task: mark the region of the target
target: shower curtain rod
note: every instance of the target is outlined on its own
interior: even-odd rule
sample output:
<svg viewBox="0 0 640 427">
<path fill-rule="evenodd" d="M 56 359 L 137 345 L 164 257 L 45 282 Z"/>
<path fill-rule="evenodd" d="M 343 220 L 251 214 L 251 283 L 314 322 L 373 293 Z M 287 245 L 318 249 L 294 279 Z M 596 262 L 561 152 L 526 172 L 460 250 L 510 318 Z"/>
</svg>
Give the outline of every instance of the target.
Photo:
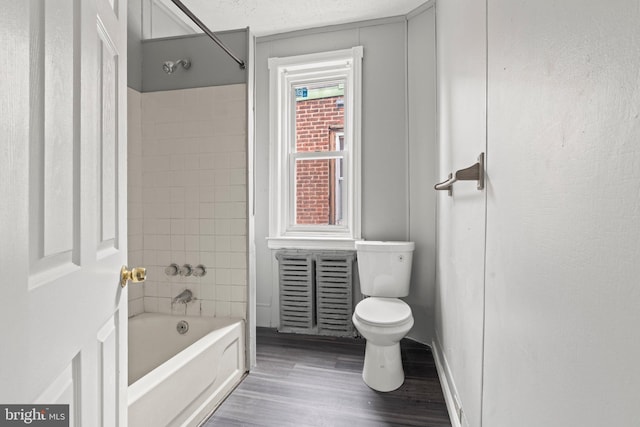
<svg viewBox="0 0 640 427">
<path fill-rule="evenodd" d="M 226 47 L 222 41 L 196 16 L 179 0 L 170 0 L 184 13 L 202 30 L 221 48 L 233 59 L 238 63 L 241 69 L 245 69 L 245 62 L 232 53 L 230 49 Z"/>
</svg>

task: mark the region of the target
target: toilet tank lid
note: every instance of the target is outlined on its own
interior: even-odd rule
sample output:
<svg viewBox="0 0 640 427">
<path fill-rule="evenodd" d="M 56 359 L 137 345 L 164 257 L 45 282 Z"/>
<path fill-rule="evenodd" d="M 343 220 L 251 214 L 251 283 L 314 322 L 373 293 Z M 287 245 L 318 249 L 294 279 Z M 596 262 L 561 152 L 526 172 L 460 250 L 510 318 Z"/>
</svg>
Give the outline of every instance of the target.
<svg viewBox="0 0 640 427">
<path fill-rule="evenodd" d="M 373 325 L 388 326 L 392 326 L 404 323 L 412 316 L 411 308 L 402 300 L 395 298 L 388 298 L 370 297 L 363 300 L 357 304 L 354 312 L 357 318 L 365 323 Z"/>
<path fill-rule="evenodd" d="M 355 247 L 357 251 L 384 252 L 402 252 L 413 251 L 415 248 L 415 242 L 397 241 L 372 241 L 362 240 L 355 242 Z"/>
</svg>

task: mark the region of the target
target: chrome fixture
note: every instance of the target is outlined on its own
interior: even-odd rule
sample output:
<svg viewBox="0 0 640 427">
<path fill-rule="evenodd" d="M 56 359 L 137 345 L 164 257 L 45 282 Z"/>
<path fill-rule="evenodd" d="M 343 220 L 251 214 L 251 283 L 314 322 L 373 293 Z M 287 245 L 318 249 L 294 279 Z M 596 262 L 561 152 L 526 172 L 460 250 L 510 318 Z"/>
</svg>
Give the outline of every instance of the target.
<svg viewBox="0 0 640 427">
<path fill-rule="evenodd" d="M 163 64 L 163 68 L 164 72 L 168 74 L 172 74 L 178 66 L 179 65 L 183 65 L 181 66 L 185 69 L 189 69 L 191 65 L 191 61 L 188 59 L 178 59 L 180 60 L 172 61 L 165 61 Z"/>
<path fill-rule="evenodd" d="M 173 297 L 172 304 L 173 304 L 177 302 L 179 303 L 186 304 L 193 300 L 194 299 L 192 291 L 188 289 L 186 289 L 183 291 L 174 298 Z"/>
<path fill-rule="evenodd" d="M 171 264 L 165 268 L 165 274 L 168 276 L 174 276 L 178 275 L 180 271 L 180 267 L 178 264 L 174 263 Z"/>
<path fill-rule="evenodd" d="M 439 183 L 434 186 L 435 190 L 444 190 L 448 191 L 449 196 L 452 196 L 452 187 L 455 182 L 467 180 L 477 181 L 477 189 L 481 191 L 484 187 L 484 153 L 480 153 L 477 163 L 467 168 L 456 171 L 455 174 L 450 173 L 446 181 Z"/>
<path fill-rule="evenodd" d="M 182 320 L 180 321 L 179 321 L 176 327 L 177 330 L 179 334 L 183 334 L 187 333 L 189 329 L 189 325 L 187 321 L 183 320 Z"/>
<path fill-rule="evenodd" d="M 239 65 L 241 69 L 245 69 L 246 65 L 244 61 L 240 59 L 226 46 L 224 44 L 212 31 L 179 0 L 170 0 L 184 13 L 206 34 L 222 49 Z"/>
<path fill-rule="evenodd" d="M 201 277 L 205 275 L 206 275 L 207 271 L 205 266 L 201 264 L 198 264 L 193 270 L 193 276 L 197 277 Z"/>
<path fill-rule="evenodd" d="M 181 268 L 180 266 L 179 274 L 182 276 L 187 277 L 192 275 L 193 271 L 193 266 L 190 264 L 184 264 Z"/>
</svg>

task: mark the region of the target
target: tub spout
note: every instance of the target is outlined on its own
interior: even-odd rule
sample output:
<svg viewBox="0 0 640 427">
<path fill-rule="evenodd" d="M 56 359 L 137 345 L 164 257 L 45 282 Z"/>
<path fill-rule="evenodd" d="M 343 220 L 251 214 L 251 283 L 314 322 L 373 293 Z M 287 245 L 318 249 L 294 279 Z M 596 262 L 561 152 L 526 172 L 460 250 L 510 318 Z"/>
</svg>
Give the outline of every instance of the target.
<svg viewBox="0 0 640 427">
<path fill-rule="evenodd" d="M 191 290 L 187 289 L 183 291 L 172 300 L 172 304 L 173 303 L 179 302 L 185 304 L 193 300 L 193 294 Z"/>
</svg>

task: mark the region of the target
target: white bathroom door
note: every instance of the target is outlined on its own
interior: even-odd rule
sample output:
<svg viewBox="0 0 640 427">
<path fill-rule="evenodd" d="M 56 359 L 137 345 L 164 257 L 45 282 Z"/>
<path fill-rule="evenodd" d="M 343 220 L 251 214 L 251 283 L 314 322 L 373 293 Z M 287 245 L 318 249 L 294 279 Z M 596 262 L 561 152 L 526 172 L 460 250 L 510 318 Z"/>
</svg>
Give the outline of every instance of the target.
<svg viewBox="0 0 640 427">
<path fill-rule="evenodd" d="M 2 301 L 0 359 L 0 404 L 33 405 L 69 404 L 70 426 L 126 426 L 127 320 L 127 290 L 119 287 L 119 270 L 126 261 L 126 2 L 122 0 L 1 0 L 0 33 L 0 52 L 3 62 L 0 87 L 0 297 Z"/>
</svg>

